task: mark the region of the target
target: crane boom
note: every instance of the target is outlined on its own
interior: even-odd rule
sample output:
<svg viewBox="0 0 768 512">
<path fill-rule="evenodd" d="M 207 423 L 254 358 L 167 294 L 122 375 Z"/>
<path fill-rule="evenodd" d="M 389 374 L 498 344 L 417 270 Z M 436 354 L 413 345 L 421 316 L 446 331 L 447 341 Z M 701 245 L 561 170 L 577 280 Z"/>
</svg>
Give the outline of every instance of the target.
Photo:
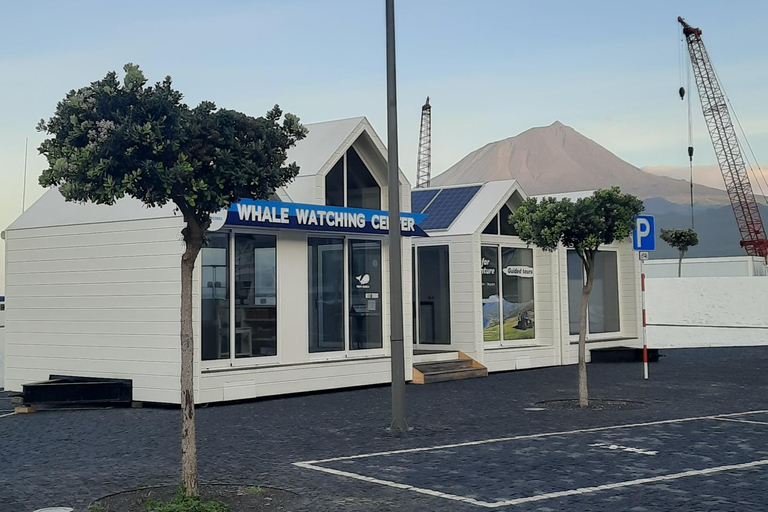
<svg viewBox="0 0 768 512">
<path fill-rule="evenodd" d="M 429 187 L 431 179 L 431 106 L 429 102 L 429 96 L 422 108 L 417 165 L 417 188 Z"/>
<path fill-rule="evenodd" d="M 706 123 L 742 239 L 741 244 L 750 256 L 767 256 L 768 252 L 768 241 L 755 197 L 752 188 L 734 126 L 726 103 L 726 99 L 718 80 L 701 37 L 702 31 L 698 28 L 691 27 L 681 16 L 677 19 L 682 26 Z"/>
</svg>

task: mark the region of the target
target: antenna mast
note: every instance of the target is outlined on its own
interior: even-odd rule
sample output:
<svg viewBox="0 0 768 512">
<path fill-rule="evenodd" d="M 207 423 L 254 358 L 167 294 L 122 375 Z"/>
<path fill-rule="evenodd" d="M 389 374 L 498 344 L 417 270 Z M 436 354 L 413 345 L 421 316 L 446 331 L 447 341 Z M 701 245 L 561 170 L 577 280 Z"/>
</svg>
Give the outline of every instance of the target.
<svg viewBox="0 0 768 512">
<path fill-rule="evenodd" d="M 429 96 L 422 108 L 419 145 L 418 151 L 417 170 L 417 188 L 424 188 L 430 186 L 431 176 L 431 106 L 429 102 Z"/>
</svg>

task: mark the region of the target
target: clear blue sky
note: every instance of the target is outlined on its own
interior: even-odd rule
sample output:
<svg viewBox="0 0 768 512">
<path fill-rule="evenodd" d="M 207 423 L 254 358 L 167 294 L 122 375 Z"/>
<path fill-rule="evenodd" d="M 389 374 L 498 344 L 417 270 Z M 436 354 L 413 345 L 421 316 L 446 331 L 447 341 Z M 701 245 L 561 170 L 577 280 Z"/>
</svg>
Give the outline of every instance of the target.
<svg viewBox="0 0 768 512">
<path fill-rule="evenodd" d="M 678 14 L 703 29 L 705 43 L 760 160 L 768 162 L 768 44 L 762 35 L 768 22 L 768 2 L 754 1 L 625 1 L 396 0 L 401 166 L 409 177 L 414 177 L 420 108 L 428 94 L 433 103 L 433 170 L 440 172 L 480 146 L 559 119 L 637 166 L 686 166 L 686 109 L 676 94 L 679 83 L 679 33 L 676 21 Z M 276 103 L 308 123 L 365 114 L 383 139 L 386 135 L 384 0 L 162 1 L 0 1 L 3 21 L 0 47 L 0 230 L 20 213 L 25 136 L 30 138 L 28 200 L 40 195 L 35 179 L 45 164 L 35 150 L 42 138 L 33 129 L 39 118 L 48 118 L 64 94 L 130 62 L 140 63 L 152 82 L 170 74 L 190 105 L 204 99 L 258 116 Z M 716 163 L 696 102 L 697 165 Z"/>
</svg>

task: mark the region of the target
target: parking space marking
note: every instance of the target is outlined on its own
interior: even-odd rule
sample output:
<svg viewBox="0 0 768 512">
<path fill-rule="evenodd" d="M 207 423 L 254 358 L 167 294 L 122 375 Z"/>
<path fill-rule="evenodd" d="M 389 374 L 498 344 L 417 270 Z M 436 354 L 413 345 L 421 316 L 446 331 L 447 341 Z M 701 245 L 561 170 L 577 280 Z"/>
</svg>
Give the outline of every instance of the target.
<svg viewBox="0 0 768 512">
<path fill-rule="evenodd" d="M 764 424 L 768 423 L 740 419 L 736 417 L 768 413 L 768 410 L 750 411 L 638 423 L 579 429 L 568 431 L 541 433 L 417 448 L 386 451 L 308 461 L 294 462 L 294 466 L 366 482 L 414 492 L 426 495 L 475 505 L 487 508 L 496 508 L 570 496 L 586 494 L 615 489 L 730 471 L 744 470 L 768 465 L 768 459 L 687 471 L 665 475 L 554 492 L 494 502 L 490 502 L 462 496 L 363 475 L 356 473 L 319 466 L 318 464 L 400 454 L 415 453 L 518 440 L 533 439 L 584 433 L 600 432 L 612 430 L 707 420 L 717 420 Z M 647 456 L 658 452 L 642 450 Z M 630 449 L 640 453 L 642 449 Z M 606 443 L 594 443 L 598 445 Z"/>
<path fill-rule="evenodd" d="M 513 436 L 507 437 L 434 446 L 378 452 L 307 461 L 298 462 L 293 464 L 316 464 L 373 457 L 430 451 L 463 447 L 519 440 L 543 438 L 583 433 L 599 432 L 618 429 L 631 428 L 696 421 L 708 419 L 718 419 L 739 416 L 768 413 L 768 409 L 736 413 L 732 413 L 665 420 L 641 423 L 616 425 L 563 431 Z"/>
<path fill-rule="evenodd" d="M 704 469 L 687 471 L 673 474 L 614 483 L 591 487 L 549 493 L 522 498 L 514 499 L 493 503 L 485 506 L 489 508 L 516 505 L 549 499 L 558 498 L 609 490 L 632 486 L 680 479 L 689 477 L 712 474 L 729 471 L 743 470 L 768 465 L 768 459 L 764 459 L 746 463 L 727 465 Z"/>
<path fill-rule="evenodd" d="M 15 412 L 13 412 L 9 413 L 0 415 L 0 419 L 1 418 L 12 416 L 16 414 Z"/>
<path fill-rule="evenodd" d="M 734 422 L 751 424 L 768 425 L 768 422 L 757 421 L 753 420 L 747 420 L 731 418 L 712 418 L 713 420 L 722 421 L 727 421 Z"/>
</svg>

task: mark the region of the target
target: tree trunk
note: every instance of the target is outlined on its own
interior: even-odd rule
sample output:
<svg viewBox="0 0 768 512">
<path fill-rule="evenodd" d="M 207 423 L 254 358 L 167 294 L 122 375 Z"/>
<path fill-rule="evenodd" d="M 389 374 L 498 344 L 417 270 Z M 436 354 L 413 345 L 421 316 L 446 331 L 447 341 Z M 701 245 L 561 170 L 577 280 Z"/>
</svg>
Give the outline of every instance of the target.
<svg viewBox="0 0 768 512">
<path fill-rule="evenodd" d="M 182 481 L 186 496 L 199 496 L 198 483 L 194 394 L 194 376 L 193 372 L 194 358 L 194 346 L 192 312 L 193 307 L 192 302 L 193 296 L 192 285 L 195 262 L 203 244 L 203 230 L 195 220 L 186 216 L 187 226 L 183 232 L 186 248 L 182 257 L 181 268 L 181 394 L 182 429 Z"/>
<path fill-rule="evenodd" d="M 678 277 L 681 277 L 682 273 L 682 263 L 685 253 L 685 251 L 681 250 L 679 250 L 679 256 L 678 273 Z"/>
<path fill-rule="evenodd" d="M 594 253 L 586 252 L 583 258 L 586 275 L 586 280 L 583 285 L 581 301 L 580 316 L 580 326 L 578 347 L 579 403 L 580 407 L 585 408 L 589 406 L 588 395 L 586 359 L 586 345 L 587 323 L 588 301 L 593 286 L 594 274 Z"/>
</svg>

